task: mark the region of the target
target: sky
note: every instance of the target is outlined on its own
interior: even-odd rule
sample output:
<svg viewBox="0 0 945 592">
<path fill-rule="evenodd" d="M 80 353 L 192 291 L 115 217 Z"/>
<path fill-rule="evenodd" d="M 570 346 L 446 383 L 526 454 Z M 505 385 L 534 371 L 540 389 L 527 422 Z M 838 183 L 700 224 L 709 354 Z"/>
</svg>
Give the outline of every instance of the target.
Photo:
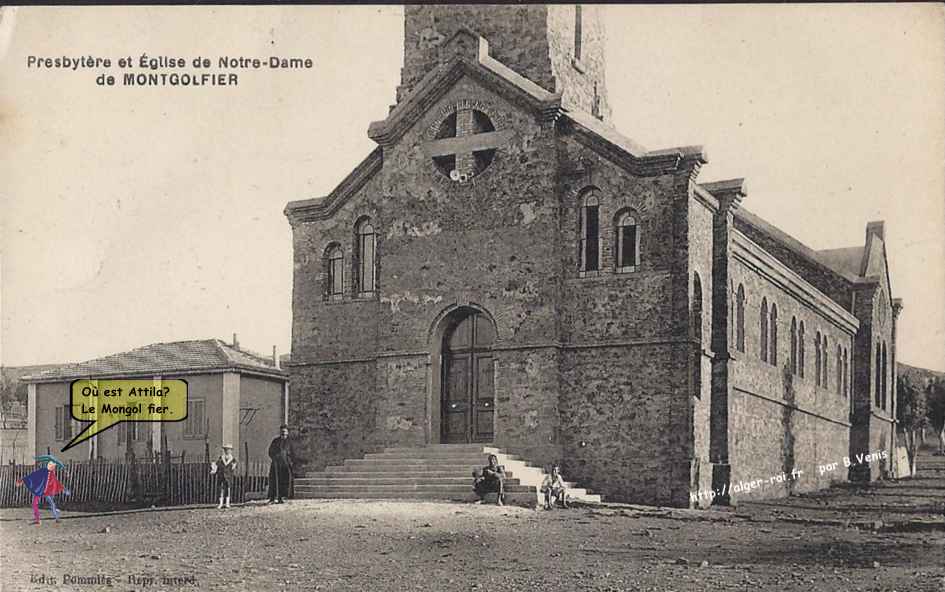
<svg viewBox="0 0 945 592">
<path fill-rule="evenodd" d="M 288 201 L 326 195 L 375 145 L 366 137 L 367 124 L 385 117 L 394 99 L 403 57 L 403 24 L 401 7 L 276 6 L 190 7 L 23 7 L 4 10 L 0 28 L 0 230 L 0 360 L 5 366 L 78 361 L 163 341 L 239 336 L 240 345 L 263 353 L 290 350 L 292 264 L 291 231 L 282 211 Z M 815 249 L 863 245 L 867 221 L 885 220 L 893 295 L 906 302 L 899 324 L 899 361 L 945 371 L 945 9 L 939 4 L 839 5 L 607 6 L 607 86 L 616 128 L 652 150 L 701 143 L 710 157 L 698 180 L 746 177 L 749 193 L 743 205 Z M 238 87 L 138 87 L 95 85 L 102 68 L 70 70 L 28 67 L 28 57 L 140 57 L 142 53 L 155 57 L 279 56 L 313 58 L 312 69 L 240 71 Z M 115 63 L 107 72 L 121 76 Z"/>
</svg>

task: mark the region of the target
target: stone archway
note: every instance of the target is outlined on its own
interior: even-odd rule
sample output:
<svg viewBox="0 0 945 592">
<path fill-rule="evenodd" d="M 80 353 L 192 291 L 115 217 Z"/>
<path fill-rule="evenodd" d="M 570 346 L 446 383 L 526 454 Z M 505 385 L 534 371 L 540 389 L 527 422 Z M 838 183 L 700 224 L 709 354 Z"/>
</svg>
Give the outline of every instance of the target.
<svg viewBox="0 0 945 592">
<path fill-rule="evenodd" d="M 442 314 L 433 335 L 432 378 L 431 391 L 432 398 L 430 441 L 442 443 L 493 443 L 495 436 L 495 403 L 494 358 L 492 347 L 496 338 L 496 327 L 490 315 L 478 307 L 468 305 L 457 307 Z"/>
</svg>

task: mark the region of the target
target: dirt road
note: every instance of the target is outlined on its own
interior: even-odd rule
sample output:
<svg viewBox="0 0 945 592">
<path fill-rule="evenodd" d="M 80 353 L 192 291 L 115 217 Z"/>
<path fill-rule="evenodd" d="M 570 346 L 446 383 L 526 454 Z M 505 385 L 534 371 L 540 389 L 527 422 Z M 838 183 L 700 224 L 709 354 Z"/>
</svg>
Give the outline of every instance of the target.
<svg viewBox="0 0 945 592">
<path fill-rule="evenodd" d="M 730 514 L 698 512 L 667 517 L 618 508 L 537 511 L 524 508 L 413 502 L 297 501 L 285 505 L 240 507 L 225 511 L 207 508 L 154 511 L 106 516 L 70 516 L 57 524 L 46 520 L 38 527 L 29 523 L 29 509 L 2 512 L 0 519 L 3 548 L 2 590 L 325 590 L 378 591 L 427 590 L 445 591 L 566 590 L 620 591 L 653 590 L 914 590 L 945 591 L 945 531 L 883 533 L 826 525 L 747 521 Z"/>
</svg>

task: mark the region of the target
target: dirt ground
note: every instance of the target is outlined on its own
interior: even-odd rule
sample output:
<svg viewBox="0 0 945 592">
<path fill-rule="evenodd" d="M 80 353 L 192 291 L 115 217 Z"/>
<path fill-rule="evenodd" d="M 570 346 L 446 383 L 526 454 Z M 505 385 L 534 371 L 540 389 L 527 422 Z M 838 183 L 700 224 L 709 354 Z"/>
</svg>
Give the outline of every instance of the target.
<svg viewBox="0 0 945 592">
<path fill-rule="evenodd" d="M 3 538 L 1 590 L 184 590 L 465 591 L 590 590 L 594 591 L 695 590 L 860 590 L 945 591 L 945 527 L 888 532 L 819 523 L 762 521 L 718 511 L 651 511 L 618 506 L 549 511 L 434 502 L 297 500 L 284 505 L 249 505 L 222 511 L 211 508 L 184 508 L 106 515 L 68 514 L 58 524 L 49 519 L 32 526 L 28 508 L 0 512 L 0 534 Z M 76 583 L 63 583 L 64 577 L 82 578 Z"/>
</svg>

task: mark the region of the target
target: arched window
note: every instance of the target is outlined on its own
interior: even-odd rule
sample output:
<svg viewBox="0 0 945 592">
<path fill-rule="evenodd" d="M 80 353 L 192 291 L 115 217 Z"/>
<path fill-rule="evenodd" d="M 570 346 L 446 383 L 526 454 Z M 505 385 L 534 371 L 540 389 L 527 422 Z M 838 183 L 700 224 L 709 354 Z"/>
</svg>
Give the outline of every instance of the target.
<svg viewBox="0 0 945 592">
<path fill-rule="evenodd" d="M 844 397 L 849 396 L 849 371 L 848 354 L 848 350 L 844 347 L 843 356 L 843 393 Z"/>
<path fill-rule="evenodd" d="M 326 251 L 326 275 L 325 296 L 329 299 L 342 299 L 344 291 L 344 256 L 342 248 L 338 245 L 333 245 Z"/>
<path fill-rule="evenodd" d="M 800 323 L 798 335 L 798 367 L 800 378 L 805 376 L 806 353 L 805 332 L 805 324 L 802 320 Z"/>
<path fill-rule="evenodd" d="M 836 353 L 837 357 L 836 362 L 836 390 L 837 394 L 843 394 L 843 362 L 842 358 L 843 352 L 841 345 L 838 344 Z"/>
<path fill-rule="evenodd" d="M 580 221 L 581 227 L 581 250 L 580 254 L 581 270 L 587 272 L 600 270 L 600 229 L 599 202 L 596 189 L 591 189 L 585 195 L 582 202 Z"/>
<path fill-rule="evenodd" d="M 889 402 L 889 393 L 888 389 L 889 385 L 888 382 L 887 377 L 889 373 L 889 369 L 886 364 L 886 343 L 884 340 L 883 345 L 883 378 L 882 382 L 883 388 L 883 409 L 887 409 L 887 406 Z"/>
<path fill-rule="evenodd" d="M 376 236 L 373 224 L 369 218 L 364 218 L 357 223 L 355 231 L 356 236 L 354 253 L 356 278 L 356 291 L 361 295 L 368 295 L 374 292 L 376 281 Z"/>
<path fill-rule="evenodd" d="M 824 334 L 822 344 L 822 372 L 821 385 L 825 388 L 829 388 L 829 372 L 828 339 L 826 334 Z"/>
<path fill-rule="evenodd" d="M 881 345 L 877 342 L 876 346 L 875 365 L 874 391 L 875 395 L 875 405 L 878 407 L 882 407 L 881 375 L 881 367 L 882 363 L 881 354 Z"/>
<path fill-rule="evenodd" d="M 762 361 L 768 361 L 769 317 L 769 313 L 766 298 L 763 298 L 761 306 L 760 319 L 760 354 Z"/>
<path fill-rule="evenodd" d="M 579 3 L 575 8 L 574 46 L 574 59 L 580 61 L 582 54 L 582 44 L 583 40 L 582 21 L 582 7 Z"/>
<path fill-rule="evenodd" d="M 745 311 L 745 292 L 743 286 L 739 285 L 736 298 L 736 343 L 738 351 L 745 352 L 745 319 L 744 315 Z"/>
<path fill-rule="evenodd" d="M 703 296 L 702 293 L 701 280 L 698 273 L 693 273 L 693 280 L 692 313 L 692 335 L 694 339 L 701 341 L 702 337 L 702 326 L 703 318 L 702 314 L 703 308 L 702 300 Z"/>
<path fill-rule="evenodd" d="M 791 328 L 791 345 L 789 355 L 790 368 L 792 373 L 796 375 L 798 372 L 798 330 L 796 317 L 792 317 Z"/>
<path fill-rule="evenodd" d="M 778 362 L 778 342 L 777 307 L 775 303 L 772 303 L 771 308 L 771 315 L 769 331 L 770 331 L 769 361 L 771 364 L 776 366 Z"/>
<path fill-rule="evenodd" d="M 618 272 L 634 271 L 639 261 L 639 254 L 640 234 L 636 219 L 630 212 L 623 212 L 617 216 L 615 223 L 616 229 L 615 237 L 616 267 Z"/>
<path fill-rule="evenodd" d="M 815 338 L 815 382 L 816 386 L 821 386 L 822 366 L 823 362 L 822 353 L 822 340 L 820 332 L 818 331 Z"/>
</svg>

